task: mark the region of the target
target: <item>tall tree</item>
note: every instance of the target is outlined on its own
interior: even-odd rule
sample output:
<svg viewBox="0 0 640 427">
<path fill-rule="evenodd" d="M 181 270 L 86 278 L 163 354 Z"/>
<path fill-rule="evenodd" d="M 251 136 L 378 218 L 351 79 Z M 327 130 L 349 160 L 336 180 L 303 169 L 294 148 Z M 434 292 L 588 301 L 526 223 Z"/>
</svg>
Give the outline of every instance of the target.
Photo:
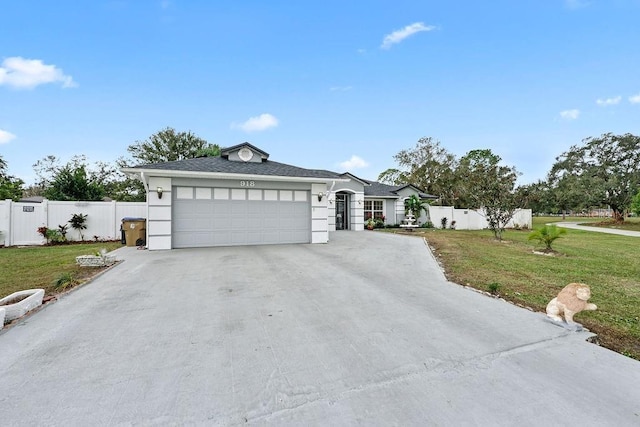
<svg viewBox="0 0 640 427">
<path fill-rule="evenodd" d="M 56 156 L 50 155 L 38 161 L 32 166 L 38 178 L 35 184 L 24 191 L 29 196 L 44 196 L 52 200 L 96 200 L 99 194 L 100 199 L 106 197 L 119 201 L 145 201 L 145 191 L 140 182 L 129 178 L 119 171 L 118 163 L 95 162 L 91 166 L 84 155 L 73 156 L 64 166 Z"/>
<path fill-rule="evenodd" d="M 6 161 L 0 155 L 0 200 L 10 199 L 17 200 L 21 198 L 23 194 L 23 189 L 24 181 L 8 174 L 8 165 Z"/>
<path fill-rule="evenodd" d="M 380 174 L 379 180 L 394 185 L 399 185 L 409 183 L 414 185 L 428 193 L 439 197 L 441 204 L 452 205 L 457 205 L 458 194 L 456 190 L 455 179 L 455 171 L 457 164 L 455 156 L 442 147 L 438 141 L 430 137 L 424 137 L 419 140 L 414 148 L 401 151 L 393 157 L 400 167 L 399 169 L 389 169 Z"/>
<path fill-rule="evenodd" d="M 471 151 L 461 158 L 457 172 L 461 191 L 471 208 L 482 209 L 488 222 L 489 227 L 493 232 L 496 239 L 501 240 L 506 225 L 513 216 L 518 207 L 518 199 L 514 191 L 518 173 L 514 167 L 500 165 L 501 158 L 488 149 Z"/>
<path fill-rule="evenodd" d="M 131 157 L 130 159 L 122 157 L 116 162 L 118 168 L 129 167 L 139 164 L 151 164 L 200 157 L 215 157 L 220 155 L 220 147 L 216 144 L 212 144 L 190 132 L 178 132 L 170 126 L 153 134 L 144 141 L 137 141 L 126 149 Z M 122 175 L 120 179 L 113 183 L 112 189 L 118 200 L 135 201 L 145 201 L 146 193 L 142 182 L 137 179 Z"/>
<path fill-rule="evenodd" d="M 518 186 L 515 191 L 515 194 L 518 201 L 519 207 L 526 209 L 530 209 L 535 213 L 550 213 L 555 211 L 550 188 L 547 181 L 539 180 L 536 183 L 529 184 Z"/>
<path fill-rule="evenodd" d="M 624 213 L 630 206 L 632 198 L 640 185 L 640 137 L 631 134 L 617 135 L 608 133 L 596 138 L 591 137 L 584 140 L 582 146 L 574 146 L 557 158 L 549 174 L 563 178 L 571 176 L 571 180 L 574 189 L 582 193 L 583 203 L 589 205 L 600 204 L 608 206 L 612 209 L 615 221 L 624 221 Z"/>
<path fill-rule="evenodd" d="M 137 141 L 126 149 L 133 159 L 138 163 L 147 164 L 186 159 L 210 155 L 220 155 L 220 147 L 215 144 L 211 144 L 190 132 L 178 132 L 172 128 L 168 127 L 150 136 L 147 140 L 141 141 Z"/>
<path fill-rule="evenodd" d="M 640 216 L 640 188 L 639 190 L 633 198 L 632 201 L 630 209 L 636 216 Z"/>
<path fill-rule="evenodd" d="M 57 172 L 50 186 L 44 190 L 44 196 L 51 200 L 76 201 L 99 201 L 103 199 L 104 195 L 104 187 L 97 181 L 95 176 L 88 176 L 85 165 L 74 166 L 68 163 Z"/>
</svg>

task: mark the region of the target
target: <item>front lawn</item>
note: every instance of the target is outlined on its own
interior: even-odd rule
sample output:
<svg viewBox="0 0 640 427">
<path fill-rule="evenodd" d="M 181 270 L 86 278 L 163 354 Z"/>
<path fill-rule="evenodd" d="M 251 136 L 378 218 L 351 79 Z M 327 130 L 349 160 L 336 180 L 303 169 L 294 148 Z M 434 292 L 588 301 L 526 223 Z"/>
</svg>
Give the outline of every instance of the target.
<svg viewBox="0 0 640 427">
<path fill-rule="evenodd" d="M 55 287 L 54 282 L 63 276 L 71 278 L 76 282 L 81 282 L 102 269 L 96 268 L 80 267 L 76 265 L 75 257 L 81 255 L 92 255 L 104 248 L 110 251 L 123 246 L 120 242 L 103 242 L 105 243 L 74 244 L 55 246 L 44 246 L 20 248 L 14 247 L 0 248 L 0 298 L 17 291 L 35 288 L 44 288 L 46 294 L 52 294 L 61 291 L 60 287 Z"/>
<path fill-rule="evenodd" d="M 579 314 L 574 318 L 599 336 L 600 343 L 606 347 L 640 360 L 640 262 L 638 258 L 640 251 L 640 238 L 574 230 L 570 230 L 552 245 L 562 256 L 546 256 L 533 254 L 533 248 L 542 248 L 526 238 L 530 231 L 506 231 L 503 242 L 494 241 L 491 231 L 467 231 L 430 229 L 417 231 L 413 235 L 425 237 L 444 266 L 449 280 L 485 291 L 494 291 L 507 300 L 544 312 L 547 304 L 567 283 L 580 282 L 588 284 L 593 292 L 590 301 L 598 305 L 598 310 Z M 534 228 L 549 222 L 549 218 L 534 218 Z"/>
</svg>

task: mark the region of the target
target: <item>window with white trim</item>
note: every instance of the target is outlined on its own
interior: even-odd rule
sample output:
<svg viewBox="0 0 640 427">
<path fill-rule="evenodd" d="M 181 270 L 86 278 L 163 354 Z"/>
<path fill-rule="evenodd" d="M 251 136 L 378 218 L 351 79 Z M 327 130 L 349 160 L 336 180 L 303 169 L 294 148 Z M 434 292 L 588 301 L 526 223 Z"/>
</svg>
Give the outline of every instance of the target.
<svg viewBox="0 0 640 427">
<path fill-rule="evenodd" d="M 364 219 L 365 221 L 371 218 L 378 219 L 384 219 L 384 200 L 364 200 Z"/>
</svg>

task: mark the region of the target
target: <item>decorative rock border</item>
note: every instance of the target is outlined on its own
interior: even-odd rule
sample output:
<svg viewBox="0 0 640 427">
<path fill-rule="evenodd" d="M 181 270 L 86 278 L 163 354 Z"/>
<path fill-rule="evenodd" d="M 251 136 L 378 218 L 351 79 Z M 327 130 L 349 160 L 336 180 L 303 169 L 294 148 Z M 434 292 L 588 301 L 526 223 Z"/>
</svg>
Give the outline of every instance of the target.
<svg viewBox="0 0 640 427">
<path fill-rule="evenodd" d="M 76 263 L 83 267 L 99 267 L 110 266 L 116 262 L 115 256 L 109 255 L 100 256 L 94 255 L 84 255 L 76 257 Z"/>
<path fill-rule="evenodd" d="M 31 290 L 26 290 L 15 292 L 1 299 L 0 300 L 0 305 L 15 298 L 21 297 L 28 295 L 26 298 L 14 304 L 4 305 L 0 309 L 5 311 L 5 315 L 2 324 L 3 326 L 5 322 L 9 322 L 22 316 L 41 305 L 44 295 L 44 289 L 29 289 Z"/>
</svg>

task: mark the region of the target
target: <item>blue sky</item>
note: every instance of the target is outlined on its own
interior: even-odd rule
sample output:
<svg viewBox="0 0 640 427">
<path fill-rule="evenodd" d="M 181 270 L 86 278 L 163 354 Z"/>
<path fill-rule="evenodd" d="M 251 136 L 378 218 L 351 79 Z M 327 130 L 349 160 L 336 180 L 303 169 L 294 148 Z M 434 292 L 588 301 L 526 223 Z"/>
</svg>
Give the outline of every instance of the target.
<svg viewBox="0 0 640 427">
<path fill-rule="evenodd" d="M 521 184 L 544 178 L 556 156 L 585 138 L 608 132 L 640 134 L 640 0 L 404 1 L 207 1 L 195 0 L 45 1 L 0 1 L 0 155 L 8 162 L 9 173 L 33 183 L 32 163 L 52 153 L 65 161 L 74 155 L 85 154 L 89 161 L 111 161 L 126 154 L 126 147 L 168 126 L 180 131 L 191 131 L 210 142 L 229 147 L 247 140 L 271 154 L 270 159 L 303 167 L 346 171 L 370 180 L 394 164 L 393 157 L 399 150 L 413 147 L 420 137 L 431 136 L 459 157 L 472 149 L 489 148 L 522 173 Z"/>
</svg>

